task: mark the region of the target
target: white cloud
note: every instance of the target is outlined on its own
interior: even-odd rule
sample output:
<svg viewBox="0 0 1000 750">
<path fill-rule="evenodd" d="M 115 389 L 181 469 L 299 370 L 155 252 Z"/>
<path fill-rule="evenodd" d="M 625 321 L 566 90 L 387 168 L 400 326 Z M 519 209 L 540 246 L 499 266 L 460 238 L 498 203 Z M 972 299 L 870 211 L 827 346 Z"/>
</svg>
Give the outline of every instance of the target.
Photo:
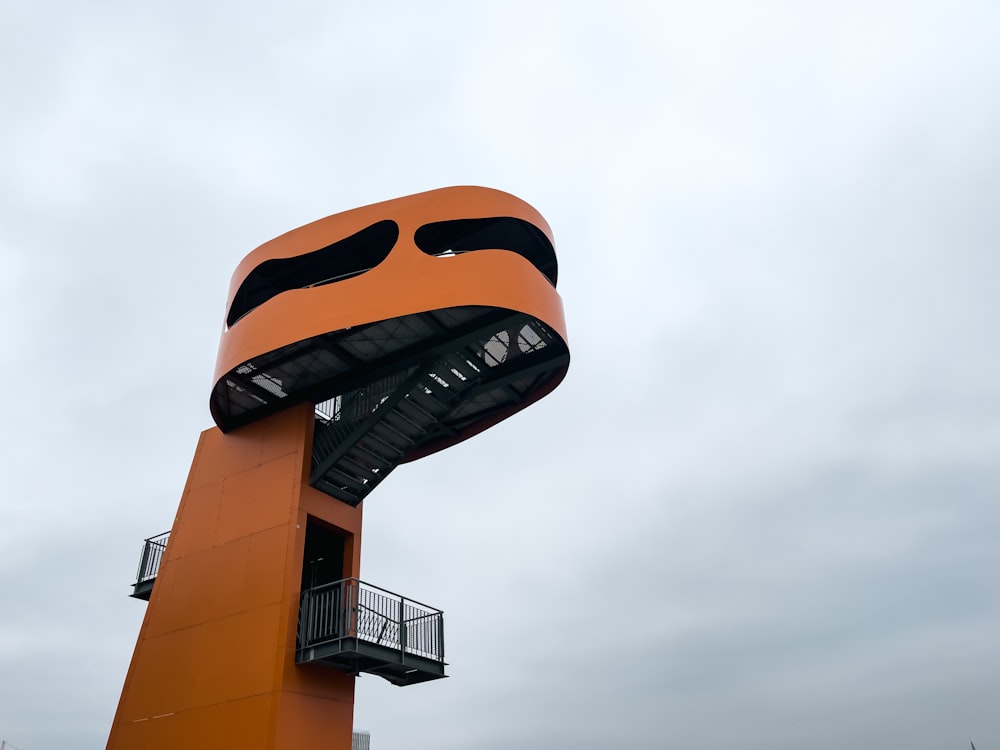
<svg viewBox="0 0 1000 750">
<path fill-rule="evenodd" d="M 987 697 L 995 694 L 996 566 L 1000 357 L 996 356 L 997 196 L 997 11 L 991 3 L 885 2 L 809 5 L 774 2 L 438 4 L 337 8 L 299 2 L 281 6 L 11 6 L 0 38 L 5 116 L 0 123 L 0 303 L 8 393 L 0 515 L 0 578 L 8 617 L 0 634 L 0 725 L 23 750 L 103 743 L 136 633 L 141 605 L 123 598 L 141 539 L 169 526 L 199 430 L 209 424 L 206 402 L 228 277 L 243 254 L 279 233 L 328 213 L 450 183 L 486 184 L 515 192 L 536 205 L 554 227 L 574 363 L 562 388 L 531 409 L 464 445 L 398 470 L 366 504 L 365 578 L 445 608 L 452 679 L 403 691 L 363 678 L 356 713 L 381 747 L 662 747 L 836 747 L 879 744 L 938 746 L 1000 731 Z M 74 629 L 53 624 L 41 585 L 73 568 Z M 67 668 L 89 679 L 59 682 L 59 701 L 50 695 Z"/>
</svg>

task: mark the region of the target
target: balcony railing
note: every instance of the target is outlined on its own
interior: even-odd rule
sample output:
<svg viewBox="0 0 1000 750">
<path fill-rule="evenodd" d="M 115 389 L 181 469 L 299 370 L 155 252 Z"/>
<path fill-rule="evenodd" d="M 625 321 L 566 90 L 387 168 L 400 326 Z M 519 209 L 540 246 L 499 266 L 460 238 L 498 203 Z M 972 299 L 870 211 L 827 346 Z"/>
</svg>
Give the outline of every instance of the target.
<svg viewBox="0 0 1000 750">
<path fill-rule="evenodd" d="M 131 596 L 148 601 L 163 558 L 170 532 L 166 532 L 144 540 L 142 552 L 136 578 Z"/>
<path fill-rule="evenodd" d="M 297 662 L 322 661 L 352 673 L 366 672 L 379 675 L 399 686 L 444 677 L 443 612 L 372 585 L 350 578 L 302 591 L 300 607 Z"/>
</svg>

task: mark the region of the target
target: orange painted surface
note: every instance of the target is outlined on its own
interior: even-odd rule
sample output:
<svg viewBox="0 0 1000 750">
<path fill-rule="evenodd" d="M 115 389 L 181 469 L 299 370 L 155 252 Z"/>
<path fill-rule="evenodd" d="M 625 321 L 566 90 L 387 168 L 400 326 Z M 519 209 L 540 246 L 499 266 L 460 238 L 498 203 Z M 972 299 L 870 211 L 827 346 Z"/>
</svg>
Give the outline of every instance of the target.
<svg viewBox="0 0 1000 750">
<path fill-rule="evenodd" d="M 350 750 L 355 677 L 315 665 L 295 666 L 296 628 L 307 516 L 318 518 L 352 536 L 345 546 L 344 576 L 359 576 L 362 508 L 352 508 L 311 488 L 307 484 L 313 415 L 310 405 L 300 405 L 225 436 L 215 428 L 202 433 L 167 549 L 153 590 L 107 746 L 109 750 L 179 750 L 238 748 L 242 750 Z"/>
<path fill-rule="evenodd" d="M 400 239 L 411 238 L 421 225 L 456 219 L 478 217 L 507 216 L 527 221 L 543 232 L 550 242 L 554 244 L 551 229 L 543 217 L 531 206 L 515 196 L 495 189 L 473 186 L 460 186 L 439 189 L 360 207 L 320 219 L 290 231 L 259 246 L 242 260 L 233 275 L 227 307 L 231 304 L 237 289 L 252 269 L 268 259 L 294 257 L 310 250 L 320 248 L 334 241 L 350 235 L 382 219 L 392 219 L 400 226 Z"/>
<path fill-rule="evenodd" d="M 392 219 L 399 227 L 399 238 L 386 259 L 364 274 L 330 284 L 286 291 L 266 301 L 222 332 L 214 380 L 216 384 L 235 368 L 259 356 L 318 335 L 421 312 L 464 306 L 484 306 L 524 313 L 538 319 L 566 341 L 566 328 L 561 299 L 553 285 L 527 259 L 507 250 L 482 250 L 445 259 L 433 257 L 421 251 L 413 241 L 416 230 L 426 224 L 453 219 L 506 216 L 530 222 L 552 240 L 550 227 L 534 208 L 517 198 L 501 191 L 478 187 L 450 187 L 359 208 L 320 219 L 267 242 L 246 256 L 233 275 L 227 305 L 228 311 L 241 284 L 254 269 L 267 260 L 299 256 L 335 243 L 381 220 Z M 555 388 L 565 373 L 565 367 L 550 384 L 518 407 L 523 408 Z M 501 417 L 474 429 L 465 438 L 499 421 Z"/>
</svg>

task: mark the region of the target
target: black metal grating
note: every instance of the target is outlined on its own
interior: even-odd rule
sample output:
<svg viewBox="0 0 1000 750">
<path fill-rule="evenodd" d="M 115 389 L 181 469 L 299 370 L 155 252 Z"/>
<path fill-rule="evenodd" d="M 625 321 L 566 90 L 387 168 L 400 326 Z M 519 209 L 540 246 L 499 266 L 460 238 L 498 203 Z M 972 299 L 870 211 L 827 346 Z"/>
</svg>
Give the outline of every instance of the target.
<svg viewBox="0 0 1000 750">
<path fill-rule="evenodd" d="M 495 321 L 509 320 L 514 313 L 489 307 L 469 306 L 414 314 L 314 337 L 291 344 L 243 363 L 229 372 L 214 386 L 210 406 L 216 423 L 227 432 L 293 404 L 304 401 L 321 402 L 386 374 L 418 363 L 449 345 L 450 340 Z"/>
<path fill-rule="evenodd" d="M 422 363 L 387 375 L 317 404 L 310 485 L 353 506 L 361 502 L 397 465 L 424 448 L 505 410 L 509 413 L 567 361 L 565 345 L 537 320 L 522 315 L 512 316 L 431 352 Z M 426 321 L 378 327 L 379 336 L 390 330 L 408 336 L 432 327 Z M 384 352 L 384 337 L 376 345 Z"/>
</svg>

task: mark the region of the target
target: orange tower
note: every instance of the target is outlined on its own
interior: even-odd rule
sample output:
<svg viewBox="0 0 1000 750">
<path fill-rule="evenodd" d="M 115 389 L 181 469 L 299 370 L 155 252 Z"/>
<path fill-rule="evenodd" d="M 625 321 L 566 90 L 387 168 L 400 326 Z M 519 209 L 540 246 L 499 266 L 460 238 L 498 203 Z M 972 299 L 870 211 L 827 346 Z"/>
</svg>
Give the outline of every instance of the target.
<svg viewBox="0 0 1000 750">
<path fill-rule="evenodd" d="M 216 427 L 202 433 L 171 532 L 146 540 L 132 596 L 149 601 L 107 746 L 109 750 L 321 750 L 350 750 L 355 675 L 371 672 L 401 687 L 445 677 L 443 612 L 360 580 L 362 501 L 396 466 L 463 441 L 550 393 L 564 377 L 569 359 L 551 231 L 537 211 L 509 194 L 478 187 L 454 187 L 362 207 L 313 222 L 262 245 L 242 260 L 233 277 L 210 403 Z"/>
</svg>

